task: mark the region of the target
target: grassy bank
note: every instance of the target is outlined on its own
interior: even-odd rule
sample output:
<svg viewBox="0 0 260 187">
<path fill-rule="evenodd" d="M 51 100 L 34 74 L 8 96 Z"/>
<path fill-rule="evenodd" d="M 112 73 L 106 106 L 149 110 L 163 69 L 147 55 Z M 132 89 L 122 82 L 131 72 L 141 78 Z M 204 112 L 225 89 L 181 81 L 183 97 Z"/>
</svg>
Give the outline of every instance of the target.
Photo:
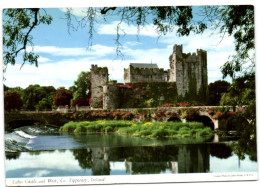
<svg viewBox="0 0 260 187">
<path fill-rule="evenodd" d="M 173 137 L 191 137 L 198 136 L 211 135 L 212 131 L 209 127 L 205 127 L 202 123 L 196 122 L 190 122 L 186 123 L 178 122 L 144 122 L 146 123 L 127 121 L 102 120 L 100 121 L 96 121 L 70 122 L 61 127 L 59 131 L 65 132 L 80 133 L 103 132 L 107 133 L 108 132 L 115 132 L 131 136 L 148 137 L 154 138 Z"/>
</svg>

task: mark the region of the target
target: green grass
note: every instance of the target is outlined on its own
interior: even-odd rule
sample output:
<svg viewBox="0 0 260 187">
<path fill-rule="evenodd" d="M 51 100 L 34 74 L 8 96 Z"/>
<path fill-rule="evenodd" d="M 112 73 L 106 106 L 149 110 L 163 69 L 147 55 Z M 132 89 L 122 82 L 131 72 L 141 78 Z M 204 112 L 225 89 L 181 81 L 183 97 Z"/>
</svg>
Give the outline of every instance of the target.
<svg viewBox="0 0 260 187">
<path fill-rule="evenodd" d="M 211 135 L 212 131 L 209 127 L 205 127 L 202 123 L 196 122 L 190 122 L 186 123 L 178 122 L 147 122 L 145 123 L 128 121 L 112 120 L 104 120 L 100 121 L 94 121 L 88 122 L 90 121 L 76 122 L 69 122 L 60 128 L 60 131 L 67 132 L 79 133 L 100 132 L 115 132 L 131 136 L 145 137 L 154 138 L 160 138 L 181 137 L 195 137 L 200 136 Z"/>
</svg>

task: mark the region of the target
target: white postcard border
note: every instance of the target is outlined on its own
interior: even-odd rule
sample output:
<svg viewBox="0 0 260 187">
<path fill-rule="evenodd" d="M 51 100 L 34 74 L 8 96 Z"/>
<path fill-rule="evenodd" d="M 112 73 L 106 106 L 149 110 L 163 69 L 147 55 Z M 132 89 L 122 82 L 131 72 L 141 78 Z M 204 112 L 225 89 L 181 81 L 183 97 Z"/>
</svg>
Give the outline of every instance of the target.
<svg viewBox="0 0 260 187">
<path fill-rule="evenodd" d="M 60 177 L 52 177 L 30 178 L 6 178 L 6 186 L 49 186 L 53 185 L 57 186 L 66 185 L 84 185 L 107 184 L 131 184 L 164 183 L 176 183 L 183 182 L 187 183 L 192 182 L 208 182 L 243 181 L 249 181 L 258 180 L 258 172 L 241 172 L 237 173 L 208 173 L 178 174 L 163 174 L 159 175 L 155 174 L 149 175 L 124 175 L 102 176 L 94 176 Z"/>
</svg>

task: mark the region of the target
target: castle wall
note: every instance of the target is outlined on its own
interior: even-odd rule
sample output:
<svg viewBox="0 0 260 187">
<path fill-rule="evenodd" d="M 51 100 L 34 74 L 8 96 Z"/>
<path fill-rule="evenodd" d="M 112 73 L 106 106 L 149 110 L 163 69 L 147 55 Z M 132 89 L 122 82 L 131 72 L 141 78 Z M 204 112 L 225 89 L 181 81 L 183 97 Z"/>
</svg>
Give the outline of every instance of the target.
<svg viewBox="0 0 260 187">
<path fill-rule="evenodd" d="M 114 109 L 119 108 L 120 104 L 120 100 L 119 87 L 118 87 L 115 85 L 104 85 L 103 88 L 103 109 Z"/>
<path fill-rule="evenodd" d="M 94 108 L 100 108 L 102 107 L 103 99 L 103 85 L 107 84 L 108 80 L 108 71 L 107 67 L 102 68 L 97 66 L 98 65 L 92 65 L 91 68 L 91 107 Z"/>
<path fill-rule="evenodd" d="M 169 78 L 168 77 L 168 72 L 163 69 L 153 68 L 134 68 L 134 67 L 130 65 L 128 69 L 124 69 L 124 77 L 125 83 L 136 82 L 167 82 Z"/>
</svg>

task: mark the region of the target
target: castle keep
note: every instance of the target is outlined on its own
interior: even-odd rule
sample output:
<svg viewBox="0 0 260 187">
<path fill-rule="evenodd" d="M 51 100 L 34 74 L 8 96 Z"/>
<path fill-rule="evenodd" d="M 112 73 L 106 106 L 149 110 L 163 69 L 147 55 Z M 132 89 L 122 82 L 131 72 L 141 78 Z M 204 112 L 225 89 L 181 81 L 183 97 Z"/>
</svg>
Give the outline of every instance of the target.
<svg viewBox="0 0 260 187">
<path fill-rule="evenodd" d="M 130 63 L 128 68 L 124 70 L 124 84 L 108 83 L 108 70 L 106 67 L 102 68 L 92 64 L 91 71 L 91 107 L 96 108 L 110 109 L 123 108 L 125 102 L 129 102 L 129 98 L 134 97 L 133 101 L 139 100 L 143 103 L 145 98 L 147 100 L 152 99 L 156 101 L 166 99 L 166 101 L 176 102 L 178 98 L 184 98 L 188 95 L 194 96 L 193 98 L 198 99 L 198 95 L 205 97 L 207 93 L 208 78 L 207 73 L 207 52 L 197 48 L 197 53 L 187 54 L 183 53 L 182 45 L 174 45 L 173 52 L 170 56 L 169 60 L 170 65 L 170 69 L 166 70 L 158 68 L 157 64 L 137 63 Z M 156 89 L 156 84 L 165 92 L 158 93 L 159 95 L 149 93 L 149 89 L 151 89 L 151 85 Z M 134 85 L 142 84 L 142 92 L 136 92 L 138 88 Z M 126 91 L 128 96 L 124 98 Z M 161 88 L 162 86 L 166 88 Z"/>
<path fill-rule="evenodd" d="M 207 52 L 203 50 L 199 49 L 199 51 L 197 48 L 197 54 L 193 53 L 192 54 L 188 53 L 188 54 L 183 53 L 182 46 L 174 45 L 173 49 L 173 53 L 170 57 L 170 58 L 169 82 L 176 82 L 178 94 L 183 96 L 188 92 L 190 87 L 191 87 L 192 82 L 196 83 L 197 84 L 193 86 L 196 87 L 196 92 L 198 93 L 200 89 L 206 91 L 208 83 L 207 68 Z"/>
</svg>

